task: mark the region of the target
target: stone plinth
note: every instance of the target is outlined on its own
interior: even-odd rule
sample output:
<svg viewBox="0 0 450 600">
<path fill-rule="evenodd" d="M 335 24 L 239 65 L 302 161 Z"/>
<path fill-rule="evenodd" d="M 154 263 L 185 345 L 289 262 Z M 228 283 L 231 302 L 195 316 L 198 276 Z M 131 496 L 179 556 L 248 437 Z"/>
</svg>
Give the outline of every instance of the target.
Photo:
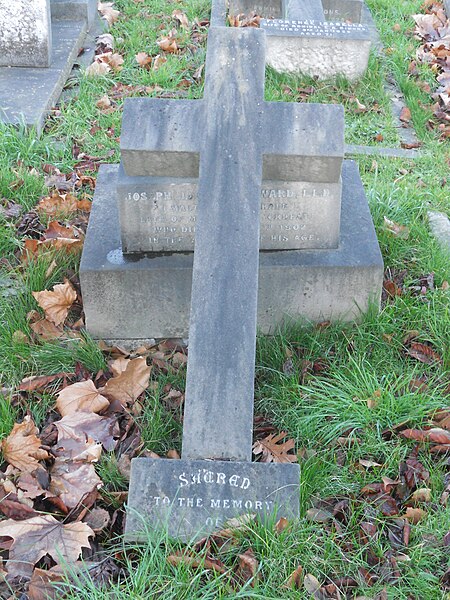
<svg viewBox="0 0 450 600">
<path fill-rule="evenodd" d="M 262 521 L 275 523 L 280 517 L 295 518 L 299 514 L 299 484 L 300 470 L 298 465 L 291 464 L 234 462 L 230 461 L 180 460 L 138 458 L 132 461 L 125 534 L 125 538 L 146 540 L 145 527 L 167 529 L 170 536 L 187 541 L 202 537 L 224 527 L 228 520 L 256 514 Z"/>
<path fill-rule="evenodd" d="M 188 337 L 193 253 L 187 253 L 127 257 L 122 254 L 118 212 L 115 196 L 118 166 L 101 166 L 80 271 L 87 327 L 93 338 L 124 340 L 176 337 Z M 263 333 L 274 332 L 278 326 L 291 319 L 303 319 L 318 322 L 324 320 L 358 320 L 368 308 L 371 300 L 379 304 L 383 275 L 383 262 L 356 164 L 345 160 L 342 174 L 343 186 L 340 243 L 337 250 L 308 250 L 277 252 L 260 252 L 260 262 L 258 308 L 258 328 Z"/>
<path fill-rule="evenodd" d="M 50 9 L 49 0 L 0 0 L 0 67 L 6 66 L 11 67 L 47 67 L 51 64 L 52 54 L 52 45 L 50 19 Z"/>
<path fill-rule="evenodd" d="M 340 75 L 350 80 L 355 80 L 362 76 L 366 70 L 370 54 L 371 42 L 369 29 L 364 25 L 348 25 L 344 23 L 280 20 L 261 20 L 261 27 L 265 29 L 267 36 L 267 64 L 279 72 L 294 73 L 300 73 L 321 79 L 331 78 Z"/>
</svg>

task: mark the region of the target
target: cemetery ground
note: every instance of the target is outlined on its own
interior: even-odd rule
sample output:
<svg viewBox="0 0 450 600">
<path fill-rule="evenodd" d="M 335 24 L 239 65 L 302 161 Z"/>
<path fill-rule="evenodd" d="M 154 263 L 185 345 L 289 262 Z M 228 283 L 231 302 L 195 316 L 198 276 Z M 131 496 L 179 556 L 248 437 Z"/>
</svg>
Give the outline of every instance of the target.
<svg viewBox="0 0 450 600">
<path fill-rule="evenodd" d="M 358 84 L 322 82 L 267 72 L 266 99 L 345 104 L 347 144 L 400 147 L 403 139 L 384 86 L 386 81 L 395 82 L 407 101 L 401 116 L 402 128 L 416 130 L 419 157 L 394 159 L 377 155 L 357 157 L 386 266 L 382 309 L 373 308 L 358 325 L 296 324 L 275 335 L 258 339 L 254 437 L 264 450 L 254 458 L 278 461 L 299 459 L 301 514 L 299 522 L 279 522 L 265 528 L 250 519 L 189 547 L 149 529 L 148 544 L 131 544 L 123 541 L 123 523 L 130 459 L 141 454 L 177 457 L 180 449 L 187 350 L 182 343 L 166 342 L 131 353 L 97 343 L 83 331 L 82 298 L 76 273 L 98 167 L 102 162 L 117 162 L 123 99 L 128 96 L 147 95 L 170 98 L 201 98 L 209 8 L 207 1 L 119 0 L 103 10 L 111 25 L 108 35 L 100 37 L 94 64 L 69 80 L 61 105 L 53 111 L 39 140 L 31 131 L 0 126 L 0 335 L 2 482 L 0 534 L 2 550 L 1 597 L 60 598 L 65 592 L 68 598 L 382 598 L 439 600 L 450 595 L 450 455 L 449 254 L 430 233 L 428 211 L 449 212 L 449 107 L 436 105 L 438 65 L 419 61 L 415 53 L 428 41 L 415 36 L 413 14 L 430 14 L 434 3 L 417 0 L 369 0 L 384 48 L 372 56 L 367 74 Z M 85 431 L 102 444 L 85 444 Z M 282 432 L 280 444 L 270 440 Z"/>
</svg>

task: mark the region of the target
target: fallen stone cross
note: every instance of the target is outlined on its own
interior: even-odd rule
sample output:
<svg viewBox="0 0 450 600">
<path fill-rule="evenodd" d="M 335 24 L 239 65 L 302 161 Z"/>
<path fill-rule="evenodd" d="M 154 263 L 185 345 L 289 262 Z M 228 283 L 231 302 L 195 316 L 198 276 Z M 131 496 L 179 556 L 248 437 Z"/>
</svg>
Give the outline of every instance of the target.
<svg viewBox="0 0 450 600">
<path fill-rule="evenodd" d="M 144 135 L 153 135 L 155 144 L 148 144 L 153 150 L 144 159 L 146 171 L 156 173 L 160 170 L 160 151 L 185 153 L 184 175 L 198 175 L 198 199 L 191 304 L 189 354 L 183 432 L 182 460 L 137 458 L 132 463 L 126 532 L 128 538 L 138 537 L 143 528 L 141 516 L 155 523 L 167 523 L 170 535 L 186 539 L 212 531 L 232 518 L 255 513 L 267 518 L 298 516 L 299 489 L 299 466 L 292 464 L 275 464 L 251 463 L 258 280 L 260 191 L 264 164 L 283 173 L 287 177 L 299 167 L 300 157 L 282 152 L 283 147 L 274 147 L 271 154 L 263 142 L 264 125 L 276 116 L 263 104 L 265 35 L 258 30 L 248 31 L 219 28 L 209 31 L 204 102 L 193 102 L 191 115 L 185 102 L 147 101 L 152 113 L 159 115 L 157 130 L 153 130 L 154 121 L 148 125 Z M 197 122 L 203 132 L 195 149 L 189 137 L 189 128 Z"/>
</svg>

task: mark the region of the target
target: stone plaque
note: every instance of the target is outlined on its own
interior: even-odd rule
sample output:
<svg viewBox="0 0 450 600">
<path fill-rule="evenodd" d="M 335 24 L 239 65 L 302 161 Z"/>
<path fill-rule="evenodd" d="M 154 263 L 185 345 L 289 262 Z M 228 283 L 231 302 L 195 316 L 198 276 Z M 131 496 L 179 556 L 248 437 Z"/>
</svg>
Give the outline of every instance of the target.
<svg viewBox="0 0 450 600">
<path fill-rule="evenodd" d="M 266 17 L 274 18 L 278 18 L 282 16 L 283 12 L 282 0 L 229 0 L 229 15 L 247 14 L 255 14 Z"/>
<path fill-rule="evenodd" d="M 267 52 L 266 59 L 267 63 L 278 72 L 299 73 L 324 79 L 332 78 L 339 74 L 350 80 L 355 80 L 363 75 L 367 67 L 371 46 L 370 31 L 365 25 L 311 21 L 272 20 L 261 20 L 261 27 L 267 32 Z"/>
<path fill-rule="evenodd" d="M 138 540 L 145 527 L 145 521 L 154 525 L 167 525 L 169 535 L 185 540 L 196 539 L 223 527 L 229 519 L 241 517 L 248 514 L 257 515 L 266 522 L 284 517 L 289 519 L 299 515 L 299 465 L 291 464 L 195 460 L 175 460 L 139 458 L 132 461 L 125 537 Z"/>
<path fill-rule="evenodd" d="M 23 67 L 49 67 L 51 60 L 51 29 L 49 0 L 0 0 L 0 66 Z"/>
<path fill-rule="evenodd" d="M 122 170 L 117 189 L 124 252 L 177 252 L 193 251 L 194 247 L 198 185 L 196 180 L 187 180 L 175 183 L 173 179 L 159 178 L 127 178 Z M 276 182 L 264 182 L 261 189 L 260 220 L 260 249 L 265 250 L 306 249 L 319 248 L 337 248 L 339 241 L 341 198 L 342 183 Z"/>
</svg>

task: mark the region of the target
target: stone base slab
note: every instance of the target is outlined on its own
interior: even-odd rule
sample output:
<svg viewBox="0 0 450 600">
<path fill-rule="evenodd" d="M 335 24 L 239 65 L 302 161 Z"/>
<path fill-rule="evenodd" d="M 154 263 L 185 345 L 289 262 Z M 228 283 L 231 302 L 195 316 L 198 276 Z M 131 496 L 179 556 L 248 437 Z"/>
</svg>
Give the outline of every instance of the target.
<svg viewBox="0 0 450 600">
<path fill-rule="evenodd" d="M 45 69 L 22 67 L 0 67 L 0 119 L 6 123 L 19 124 L 23 123 L 27 126 L 35 126 L 40 133 L 47 113 L 57 100 L 68 77 L 82 45 L 86 31 L 87 24 L 83 21 L 58 21 L 52 23 L 53 49 L 50 67 Z"/>
<path fill-rule="evenodd" d="M 115 196 L 118 166 L 104 164 L 100 170 L 80 268 L 80 274 L 87 328 L 93 338 L 122 340 L 125 344 L 135 339 L 188 338 L 193 253 L 175 253 L 139 255 L 122 255 L 118 210 Z M 340 244 L 338 249 L 260 252 L 258 324 L 261 333 L 272 333 L 287 321 L 300 319 L 316 322 L 327 320 L 342 321 L 359 320 L 372 302 L 379 304 L 383 278 L 383 262 L 364 191 L 356 164 L 345 160 L 343 171 L 343 188 Z"/>
<path fill-rule="evenodd" d="M 157 527 L 167 530 L 170 536 L 189 541 L 202 537 L 224 527 L 228 520 L 249 515 L 257 515 L 264 521 L 276 521 L 282 517 L 292 519 L 299 516 L 299 487 L 300 465 L 292 464 L 197 460 L 193 461 L 142 458 L 132 459 L 125 534 L 125 540 L 146 540 L 145 528 L 152 530 Z"/>
<path fill-rule="evenodd" d="M 53 20 L 69 20 L 76 21 L 87 20 L 89 30 L 93 25 L 98 17 L 97 4 L 97 0 L 51 0 L 50 6 L 51 8 L 51 15 Z"/>
</svg>

